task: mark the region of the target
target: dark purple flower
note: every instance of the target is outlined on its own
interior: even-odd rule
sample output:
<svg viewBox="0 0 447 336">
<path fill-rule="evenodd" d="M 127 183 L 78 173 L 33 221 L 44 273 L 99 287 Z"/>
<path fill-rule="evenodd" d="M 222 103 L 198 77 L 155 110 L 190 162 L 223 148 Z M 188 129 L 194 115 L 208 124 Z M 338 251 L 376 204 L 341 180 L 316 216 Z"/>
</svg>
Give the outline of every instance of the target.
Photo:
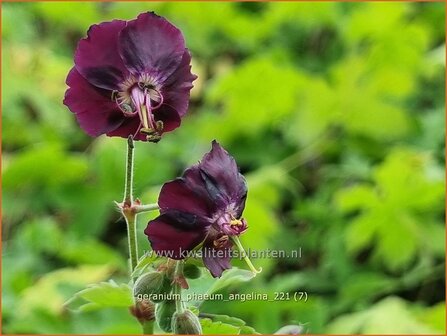
<svg viewBox="0 0 447 336">
<path fill-rule="evenodd" d="M 220 277 L 224 270 L 230 268 L 231 249 L 234 241 L 239 246 L 238 236 L 247 229 L 247 222 L 241 217 L 244 209 L 247 192 L 246 180 L 239 172 L 235 160 L 214 140 L 211 151 L 205 155 L 199 163 L 187 169 L 182 176 L 164 184 L 159 195 L 160 216 L 148 223 L 145 233 L 148 237 L 154 251 L 160 255 L 167 256 L 173 259 L 183 259 L 187 257 L 187 253 L 202 243 L 202 258 L 205 265 L 214 277 Z"/>
<path fill-rule="evenodd" d="M 64 102 L 75 115 L 81 127 L 91 136 L 107 135 L 125 137 L 132 135 L 138 140 L 157 142 L 163 133 L 171 131 L 180 126 L 181 119 L 187 111 L 192 83 L 197 77 L 191 73 L 191 56 L 185 44 L 181 31 L 165 19 L 151 12 L 141 14 L 134 20 L 129 21 L 115 20 L 94 25 L 89 28 L 86 38 L 79 41 L 74 58 L 75 65 L 68 74 L 66 82 L 69 88 L 66 92 Z"/>
</svg>

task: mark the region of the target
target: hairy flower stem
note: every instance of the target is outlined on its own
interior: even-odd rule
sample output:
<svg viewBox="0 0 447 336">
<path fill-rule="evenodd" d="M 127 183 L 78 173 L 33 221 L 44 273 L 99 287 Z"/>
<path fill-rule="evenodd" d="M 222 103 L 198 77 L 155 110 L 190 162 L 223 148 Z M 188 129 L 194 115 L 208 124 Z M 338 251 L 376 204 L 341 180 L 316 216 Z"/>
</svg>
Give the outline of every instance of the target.
<svg viewBox="0 0 447 336">
<path fill-rule="evenodd" d="M 130 263 L 131 267 L 130 272 L 132 274 L 138 262 L 137 242 L 136 233 L 136 214 L 134 213 L 123 210 L 123 214 L 125 218 L 127 226 L 128 240 L 128 247 L 129 251 Z"/>
<path fill-rule="evenodd" d="M 134 152 L 134 146 L 133 137 L 129 135 L 128 139 L 127 154 L 126 175 L 124 197 L 123 202 L 121 207 L 121 211 L 126 221 L 127 226 L 128 240 L 128 245 L 130 261 L 130 273 L 132 273 L 136 266 L 138 262 L 138 251 L 137 247 L 136 226 L 136 219 L 137 215 L 135 211 L 133 211 L 133 174 Z"/>
<path fill-rule="evenodd" d="M 128 137 L 127 146 L 127 156 L 126 175 L 124 195 L 124 198 L 123 203 L 129 205 L 127 206 L 131 206 L 133 202 L 133 177 L 134 155 L 134 145 L 133 138 L 131 135 Z"/>
<path fill-rule="evenodd" d="M 158 210 L 159 208 L 158 204 L 154 203 L 155 204 L 141 204 L 143 205 L 136 204 L 132 207 L 135 213 L 137 214 L 139 213 L 151 211 Z"/>
<path fill-rule="evenodd" d="M 182 289 L 179 283 L 175 282 L 173 289 L 174 294 L 178 294 L 178 300 L 177 297 L 175 302 L 176 306 L 176 311 L 179 313 L 183 313 L 185 308 L 181 297 L 181 293 Z M 179 259 L 176 263 L 174 274 L 174 279 L 178 279 L 183 277 L 183 261 Z"/>
<path fill-rule="evenodd" d="M 149 204 L 145 205 L 140 203 L 139 199 L 133 200 L 133 179 L 134 157 L 134 144 L 133 137 L 129 135 L 127 143 L 127 157 L 125 181 L 124 199 L 122 203 L 118 205 L 127 225 L 128 241 L 128 245 L 131 269 L 130 272 L 132 274 L 138 262 L 138 254 L 136 230 L 137 214 L 140 213 L 159 209 L 158 204 Z"/>
</svg>

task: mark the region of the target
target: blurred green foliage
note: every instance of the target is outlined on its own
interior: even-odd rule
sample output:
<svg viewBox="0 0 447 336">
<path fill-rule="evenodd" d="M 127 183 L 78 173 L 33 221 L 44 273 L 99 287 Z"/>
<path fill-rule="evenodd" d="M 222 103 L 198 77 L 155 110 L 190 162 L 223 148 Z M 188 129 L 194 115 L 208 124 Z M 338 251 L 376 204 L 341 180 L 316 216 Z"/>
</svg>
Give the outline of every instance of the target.
<svg viewBox="0 0 447 336">
<path fill-rule="evenodd" d="M 308 333 L 445 333 L 445 227 L 444 223 L 445 53 L 445 8 L 443 3 L 136 3 L 55 3 L 2 3 L 2 218 L 3 225 L 2 300 L 3 333 L 140 333 L 140 326 L 118 299 L 114 308 L 73 312 L 64 308 L 63 303 L 86 285 L 109 280 L 126 281 L 126 228 L 112 201 L 122 198 L 126 140 L 118 138 L 89 138 L 79 129 L 72 114 L 62 104 L 65 77 L 71 67 L 74 48 L 91 24 L 115 18 L 130 19 L 145 10 L 155 10 L 182 29 L 193 55 L 193 69 L 199 76 L 192 94 L 191 110 L 182 127 L 156 144 L 136 144 L 136 194 L 146 203 L 155 202 L 161 183 L 176 176 L 209 149 L 211 140 L 217 138 L 236 158 L 250 185 L 245 216 L 251 227 L 242 238 L 244 245 L 253 249 L 280 249 L 289 251 L 302 247 L 301 259 L 253 260 L 264 272 L 254 280 L 231 287 L 231 291 L 266 293 L 308 291 L 308 302 L 204 302 L 202 312 L 237 316 L 262 333 L 272 333 L 285 324 L 302 323 Z M 216 321 L 206 320 L 208 330 L 231 334 L 237 329 L 221 323 L 229 317 Z M 97 288 L 111 291 L 126 303 L 126 288 L 105 281 Z M 152 214 L 139 217 L 139 244 L 141 252 L 150 248 L 142 231 Z M 95 305 L 95 291 L 90 287 L 82 294 Z"/>
</svg>

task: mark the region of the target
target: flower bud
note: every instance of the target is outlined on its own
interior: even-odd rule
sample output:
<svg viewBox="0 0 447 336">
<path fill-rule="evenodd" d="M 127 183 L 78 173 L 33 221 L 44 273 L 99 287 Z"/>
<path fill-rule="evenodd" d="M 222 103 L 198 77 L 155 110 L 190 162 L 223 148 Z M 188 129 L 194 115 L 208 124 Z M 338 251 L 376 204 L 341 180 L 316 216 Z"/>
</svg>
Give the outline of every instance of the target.
<svg viewBox="0 0 447 336">
<path fill-rule="evenodd" d="M 134 295 L 139 301 L 144 300 L 150 300 L 154 302 L 159 302 L 164 301 L 164 297 L 170 292 L 171 288 L 169 281 L 163 273 L 157 272 L 150 272 L 144 274 L 138 278 L 134 286 Z"/>
<path fill-rule="evenodd" d="M 192 311 L 188 309 L 182 312 L 175 312 L 172 318 L 172 329 L 175 334 L 196 334 L 194 335 L 202 334 L 202 328 L 199 319 Z"/>
<path fill-rule="evenodd" d="M 176 305 L 174 300 L 167 300 L 156 305 L 155 312 L 155 316 L 157 323 L 161 329 L 165 332 L 172 332 L 172 317 L 176 310 Z"/>
<path fill-rule="evenodd" d="M 191 264 L 185 264 L 183 269 L 183 273 L 186 278 L 192 279 L 196 279 L 200 277 L 201 275 L 201 271 L 199 267 L 195 265 Z"/>
<path fill-rule="evenodd" d="M 136 302 L 134 306 L 129 307 L 129 309 L 132 315 L 136 317 L 141 324 L 143 324 L 148 321 L 152 321 L 154 318 L 154 312 L 155 308 L 154 303 L 153 303 L 149 301 L 142 301 L 140 302 Z"/>
</svg>

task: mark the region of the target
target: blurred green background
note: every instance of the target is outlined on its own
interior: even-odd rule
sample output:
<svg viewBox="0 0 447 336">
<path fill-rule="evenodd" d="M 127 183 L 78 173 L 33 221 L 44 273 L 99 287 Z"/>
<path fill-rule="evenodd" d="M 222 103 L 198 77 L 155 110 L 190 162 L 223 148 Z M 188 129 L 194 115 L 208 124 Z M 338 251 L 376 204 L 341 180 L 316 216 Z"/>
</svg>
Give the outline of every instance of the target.
<svg viewBox="0 0 447 336">
<path fill-rule="evenodd" d="M 193 56 L 193 71 L 200 76 L 192 93 L 191 108 L 180 129 L 166 135 L 159 144 L 138 143 L 136 150 L 136 194 L 146 203 L 155 202 L 161 183 L 180 174 L 186 166 L 196 162 L 210 147 L 211 140 L 217 138 L 237 160 L 250 185 L 245 217 L 251 227 L 243 237 L 244 246 L 254 249 L 302 249 L 301 259 L 254 260 L 265 271 L 252 281 L 230 289 L 234 292 L 308 291 L 308 302 L 206 302 L 204 312 L 229 314 L 244 319 L 260 333 L 272 333 L 285 324 L 302 323 L 310 333 L 445 333 L 445 307 L 444 144 L 445 132 L 445 8 L 443 3 L 39 3 L 2 3 L 2 283 L 3 333 L 140 333 L 139 323 L 122 308 L 113 308 L 87 313 L 74 313 L 61 306 L 69 297 L 88 284 L 112 278 L 126 282 L 126 228 L 112 201 L 122 199 L 126 142 L 123 138 L 87 137 L 62 102 L 74 49 L 91 24 L 115 18 L 132 19 L 141 11 L 154 10 L 182 29 Z M 139 217 L 141 252 L 149 247 L 142 231 L 152 214 Z"/>
</svg>

